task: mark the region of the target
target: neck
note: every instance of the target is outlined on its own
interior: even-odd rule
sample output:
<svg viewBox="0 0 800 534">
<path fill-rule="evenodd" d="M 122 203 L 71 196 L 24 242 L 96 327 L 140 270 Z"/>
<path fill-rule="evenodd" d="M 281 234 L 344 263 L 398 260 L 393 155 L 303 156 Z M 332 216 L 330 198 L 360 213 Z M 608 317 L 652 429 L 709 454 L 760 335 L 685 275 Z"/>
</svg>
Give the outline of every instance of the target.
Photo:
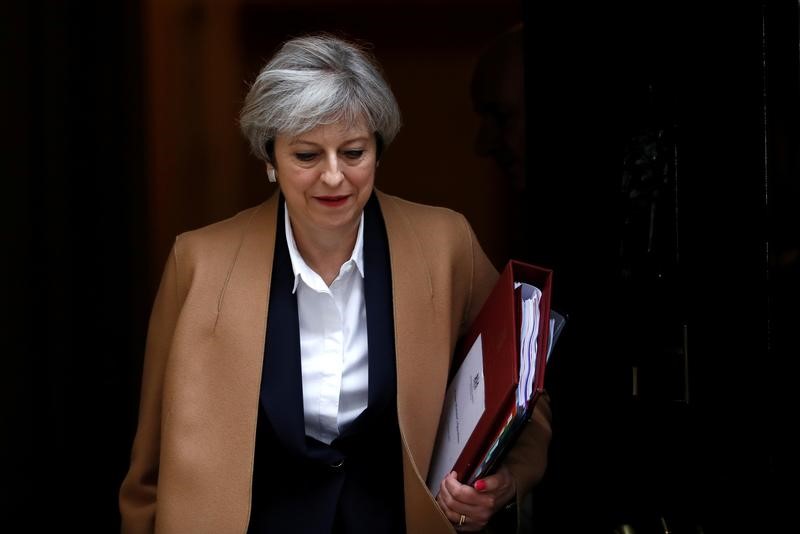
<svg viewBox="0 0 800 534">
<path fill-rule="evenodd" d="M 338 274 L 341 267 L 351 257 L 357 238 L 360 219 L 357 219 L 353 227 L 329 232 L 312 231 L 296 224 L 290 213 L 290 221 L 295 242 L 300 253 L 308 266 L 319 275 L 327 285 L 331 284 Z"/>
</svg>

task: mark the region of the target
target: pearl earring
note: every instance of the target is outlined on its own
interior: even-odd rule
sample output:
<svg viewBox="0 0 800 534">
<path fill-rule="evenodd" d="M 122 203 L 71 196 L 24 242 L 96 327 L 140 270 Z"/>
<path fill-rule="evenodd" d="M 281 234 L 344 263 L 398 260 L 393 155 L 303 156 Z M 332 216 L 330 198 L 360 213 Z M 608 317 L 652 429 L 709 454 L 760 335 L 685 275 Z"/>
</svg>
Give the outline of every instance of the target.
<svg viewBox="0 0 800 534">
<path fill-rule="evenodd" d="M 276 182 L 276 173 L 274 168 L 269 168 L 267 171 L 268 178 L 269 182 L 274 183 Z"/>
</svg>

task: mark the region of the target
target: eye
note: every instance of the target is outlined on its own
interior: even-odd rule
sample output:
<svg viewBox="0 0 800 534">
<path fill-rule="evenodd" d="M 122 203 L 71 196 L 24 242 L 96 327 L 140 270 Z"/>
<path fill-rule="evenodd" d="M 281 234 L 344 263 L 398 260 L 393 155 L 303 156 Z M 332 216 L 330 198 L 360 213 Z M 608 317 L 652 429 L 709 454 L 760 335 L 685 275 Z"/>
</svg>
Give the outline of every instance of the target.
<svg viewBox="0 0 800 534">
<path fill-rule="evenodd" d="M 313 160 L 316 156 L 316 153 L 310 152 L 299 152 L 294 154 L 295 158 L 300 161 L 303 162 L 309 162 Z"/>
<path fill-rule="evenodd" d="M 352 160 L 356 160 L 362 157 L 365 151 L 366 150 L 360 149 L 348 149 L 350 150 L 345 150 L 343 153 L 345 157 Z"/>
</svg>

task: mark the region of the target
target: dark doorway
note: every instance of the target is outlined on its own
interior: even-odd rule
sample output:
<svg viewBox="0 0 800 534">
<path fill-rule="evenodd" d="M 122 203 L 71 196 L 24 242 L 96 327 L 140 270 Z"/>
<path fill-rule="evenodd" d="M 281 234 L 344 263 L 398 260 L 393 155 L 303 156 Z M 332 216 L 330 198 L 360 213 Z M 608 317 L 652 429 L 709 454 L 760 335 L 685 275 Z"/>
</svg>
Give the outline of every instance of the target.
<svg viewBox="0 0 800 534">
<path fill-rule="evenodd" d="M 791 413 L 788 377 L 795 368 L 799 340 L 789 325 L 797 322 L 797 303 L 798 107 L 797 4 L 792 2 L 711 6 L 652 1 L 623 7 L 600 4 L 580 8 L 533 4 L 526 11 L 528 121 L 530 238 L 518 243 L 517 255 L 555 267 L 555 303 L 571 318 L 550 367 L 548 387 L 553 398 L 554 436 L 550 468 L 535 497 L 537 532 L 766 532 L 783 525 L 789 510 L 776 485 L 792 469 L 784 428 Z"/>
</svg>

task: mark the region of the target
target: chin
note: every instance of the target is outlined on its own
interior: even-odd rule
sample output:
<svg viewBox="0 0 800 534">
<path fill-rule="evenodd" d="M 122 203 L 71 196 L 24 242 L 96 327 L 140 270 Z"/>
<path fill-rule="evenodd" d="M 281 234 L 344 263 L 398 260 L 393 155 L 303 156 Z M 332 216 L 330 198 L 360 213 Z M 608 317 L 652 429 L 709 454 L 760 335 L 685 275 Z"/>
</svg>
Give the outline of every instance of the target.
<svg viewBox="0 0 800 534">
<path fill-rule="evenodd" d="M 346 230 L 351 228 L 351 226 L 358 224 L 358 219 L 360 216 L 360 212 L 357 214 L 351 214 L 343 215 L 340 217 L 321 217 L 315 221 L 319 228 L 331 231 L 340 230 Z"/>
</svg>

